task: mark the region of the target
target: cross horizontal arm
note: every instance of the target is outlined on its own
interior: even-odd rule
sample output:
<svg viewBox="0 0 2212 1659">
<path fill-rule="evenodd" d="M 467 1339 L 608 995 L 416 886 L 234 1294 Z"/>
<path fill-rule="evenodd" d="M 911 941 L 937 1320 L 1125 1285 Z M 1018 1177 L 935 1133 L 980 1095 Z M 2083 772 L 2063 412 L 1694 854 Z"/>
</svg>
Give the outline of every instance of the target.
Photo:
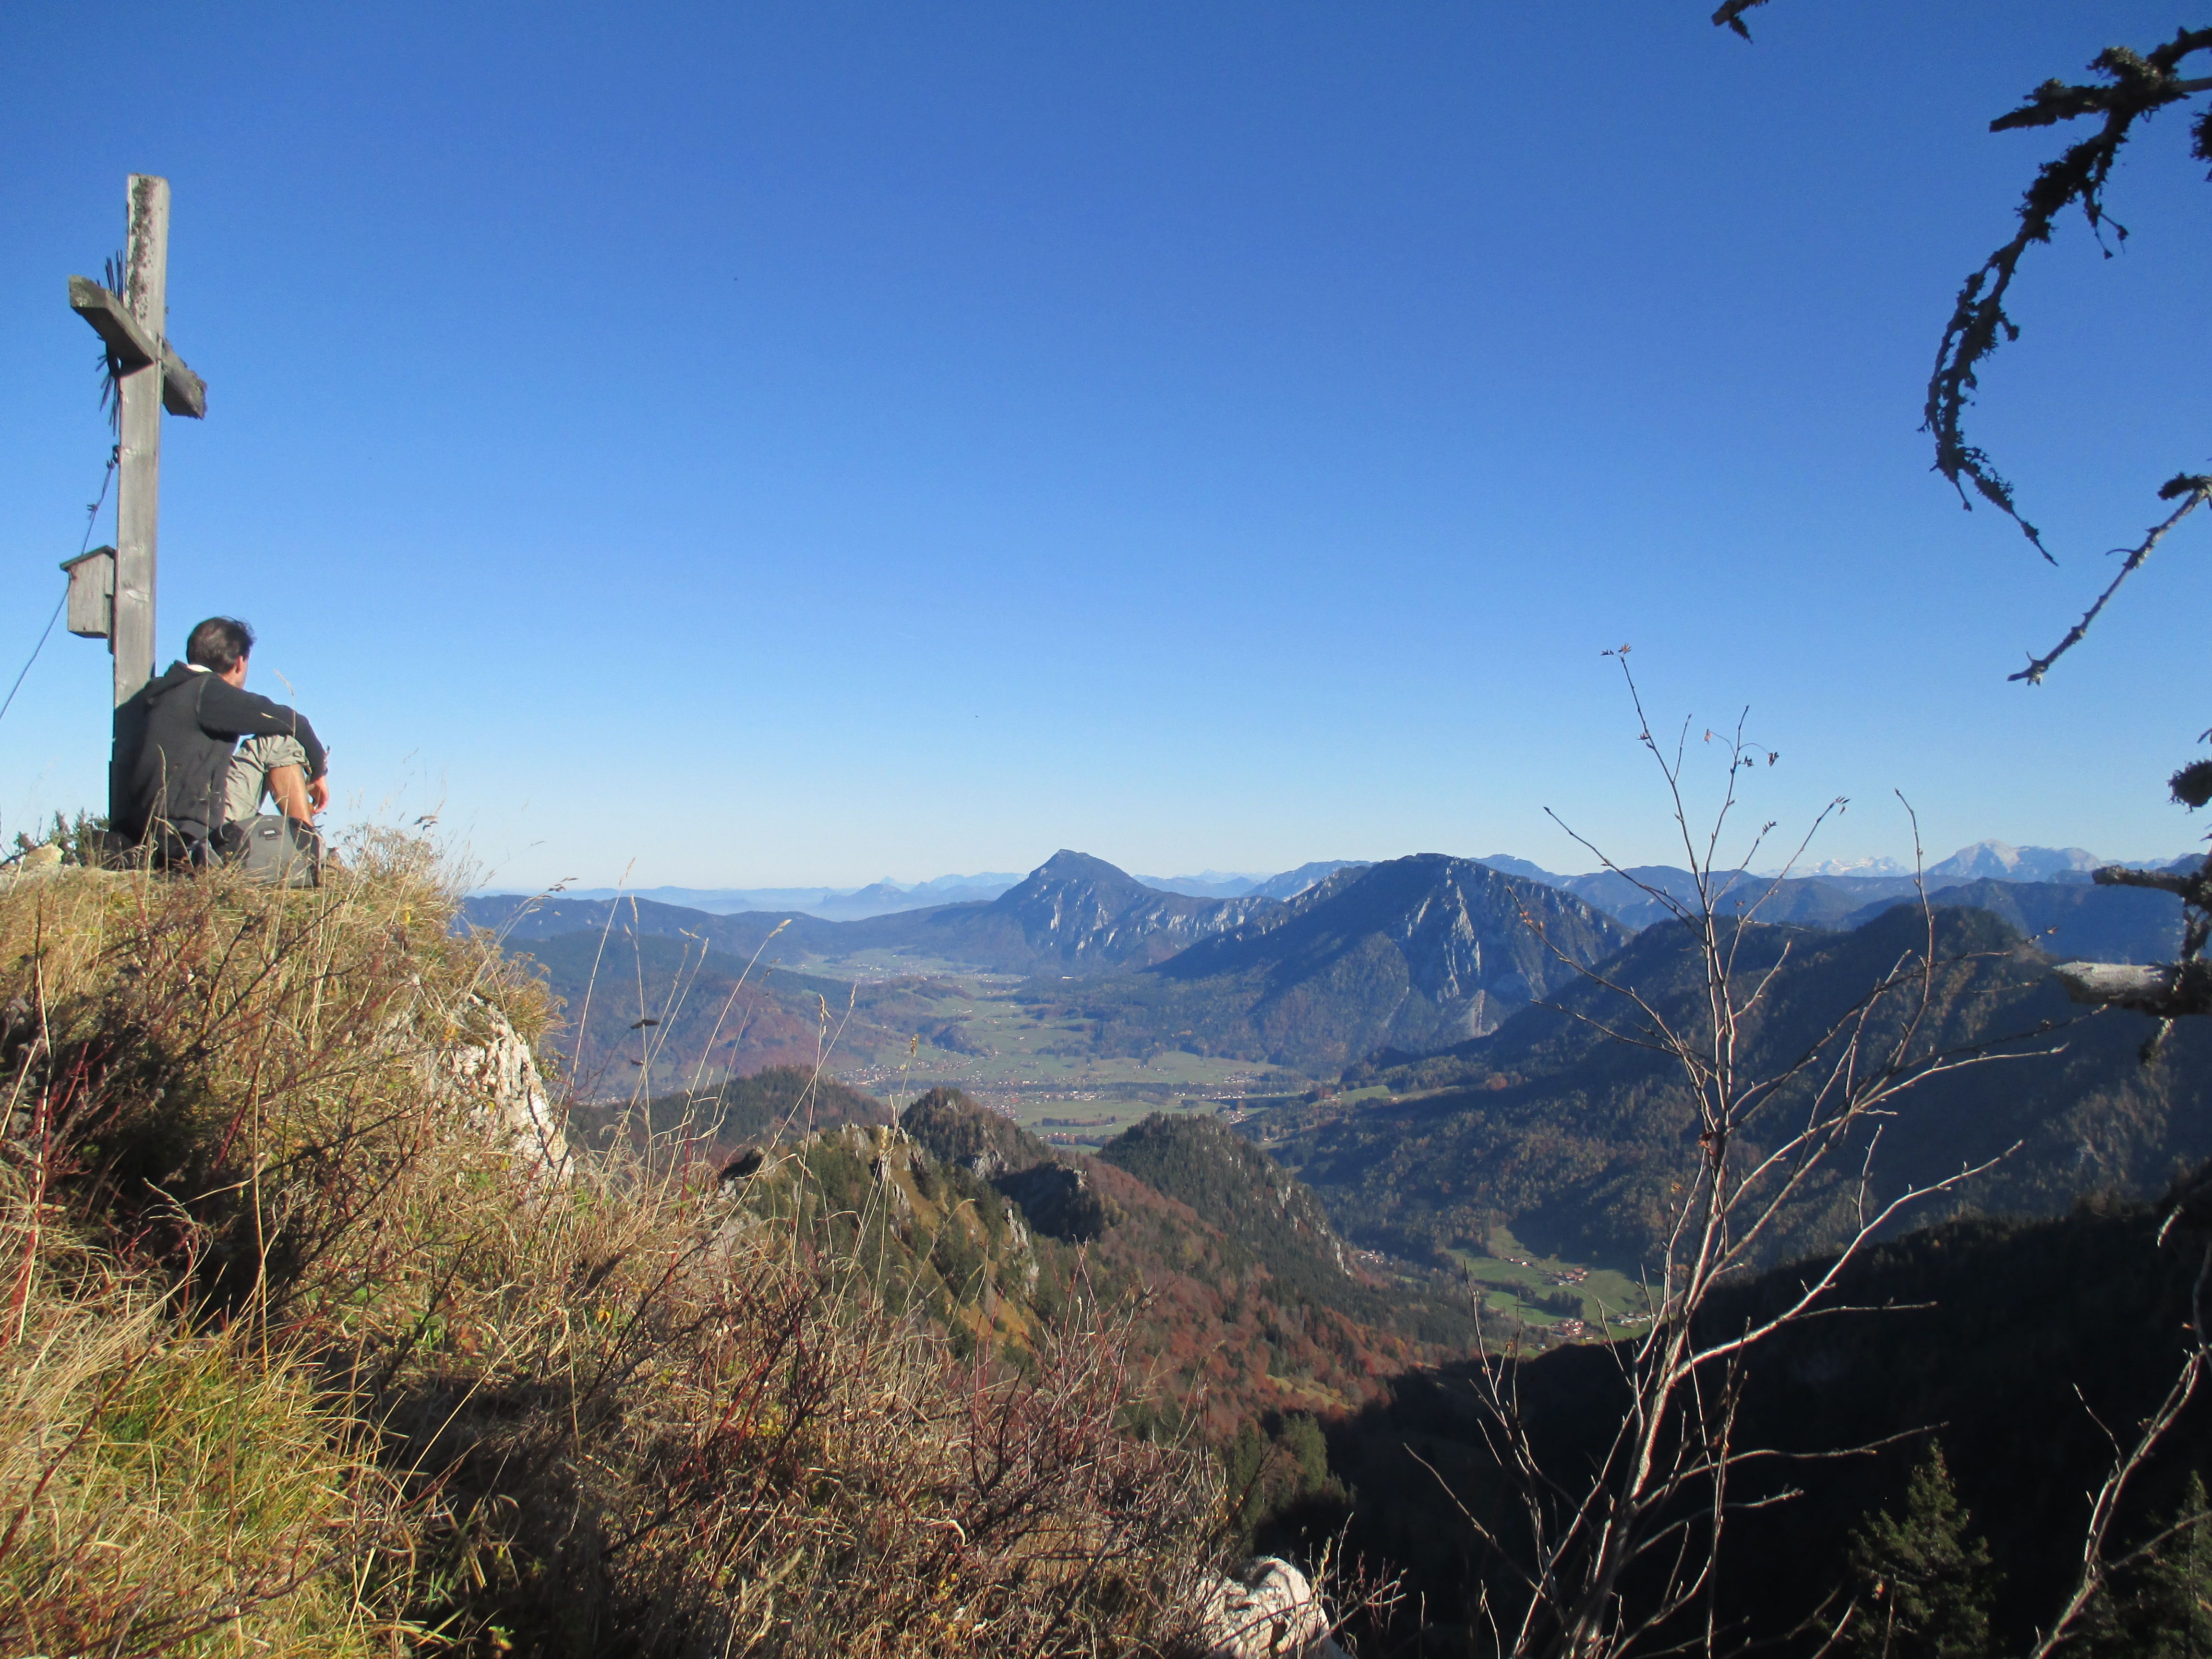
<svg viewBox="0 0 2212 1659">
<path fill-rule="evenodd" d="M 206 409 L 206 386 L 164 342 L 151 340 L 121 298 L 90 279 L 72 275 L 69 280 L 70 305 L 100 336 L 113 356 L 128 371 L 159 361 L 163 374 L 163 406 L 172 415 L 204 419 Z"/>
</svg>

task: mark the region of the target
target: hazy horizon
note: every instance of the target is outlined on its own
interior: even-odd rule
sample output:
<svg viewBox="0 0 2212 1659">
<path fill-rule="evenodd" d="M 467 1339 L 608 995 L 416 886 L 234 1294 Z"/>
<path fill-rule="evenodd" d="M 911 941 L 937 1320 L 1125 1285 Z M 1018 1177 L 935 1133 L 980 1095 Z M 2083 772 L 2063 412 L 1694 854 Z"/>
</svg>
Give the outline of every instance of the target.
<svg viewBox="0 0 2212 1659">
<path fill-rule="evenodd" d="M 642 895 L 664 890 L 709 894 L 780 891 L 848 895 L 886 881 L 908 891 L 953 879 L 1021 878 L 1042 866 L 1054 854 L 1047 853 L 1018 871 L 957 871 L 906 878 L 882 874 L 860 882 L 714 880 L 700 882 L 571 882 L 562 890 L 572 896 L 591 896 L 620 891 Z M 1214 869 L 1142 873 L 1109 855 L 1083 848 L 1054 849 L 1086 852 L 1141 880 L 1263 880 L 1322 860 L 1302 860 L 1279 869 Z M 2142 865 L 2161 863 L 2204 850 L 2201 845 L 2167 851 L 2112 853 L 2104 848 L 2086 848 L 2107 863 Z M 2055 848 L 2055 843 L 1984 836 L 1941 854 L 1929 853 L 1923 865 L 1930 866 L 1991 842 L 2019 848 Z M 488 896 L 535 893 L 544 889 L 492 881 L 471 890 Z M 1487 854 L 1455 852 L 1430 847 L 1415 851 L 1481 860 L 1492 856 L 1522 857 L 1495 848 Z M 1592 864 L 1585 867 L 1563 868 L 1544 866 L 1551 873 L 1565 876 L 1595 873 L 1602 866 Z M 1407 851 L 1346 862 L 1373 863 L 1416 854 Z M 1677 857 L 1634 860 L 1635 864 L 1682 864 L 1678 850 Z M 1810 873 L 1810 866 L 1826 861 L 1816 858 L 1790 870 L 1794 876 Z M 1762 866 L 1753 872 L 1765 877 L 1780 873 L 1778 866 Z M 1908 874 L 1911 867 L 1910 850 L 1899 862 Z"/>
</svg>

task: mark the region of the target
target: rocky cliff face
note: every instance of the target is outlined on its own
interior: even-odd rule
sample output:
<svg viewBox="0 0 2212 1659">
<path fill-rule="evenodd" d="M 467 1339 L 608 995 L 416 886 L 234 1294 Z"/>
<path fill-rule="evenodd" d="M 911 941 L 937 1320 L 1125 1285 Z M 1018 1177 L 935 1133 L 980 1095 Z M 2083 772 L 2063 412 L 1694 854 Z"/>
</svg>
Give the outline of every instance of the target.
<svg viewBox="0 0 2212 1659">
<path fill-rule="evenodd" d="M 1627 943 L 1627 931 L 1571 893 L 1500 872 L 1483 863 L 1438 854 L 1423 854 L 1340 872 L 1291 901 L 1218 939 L 1198 945 L 1154 972 L 1182 981 L 1255 973 L 1264 982 L 1263 1001 L 1280 1000 L 1297 989 L 1355 979 L 1370 990 L 1391 992 L 1387 1011 L 1369 997 L 1370 1020 L 1380 1015 L 1375 1041 L 1415 1050 L 1441 1047 L 1492 1030 L 1510 1012 L 1545 997 Z"/>
<path fill-rule="evenodd" d="M 980 1105 L 958 1090 L 939 1086 L 922 1095 L 902 1113 L 899 1124 L 912 1142 L 941 1161 L 987 1182 L 1020 1209 L 1037 1232 L 1072 1243 L 1097 1239 L 1122 1219 L 1120 1207 L 1096 1190 L 1085 1167 L 1060 1161 L 1044 1142 L 1014 1122 Z"/>
</svg>

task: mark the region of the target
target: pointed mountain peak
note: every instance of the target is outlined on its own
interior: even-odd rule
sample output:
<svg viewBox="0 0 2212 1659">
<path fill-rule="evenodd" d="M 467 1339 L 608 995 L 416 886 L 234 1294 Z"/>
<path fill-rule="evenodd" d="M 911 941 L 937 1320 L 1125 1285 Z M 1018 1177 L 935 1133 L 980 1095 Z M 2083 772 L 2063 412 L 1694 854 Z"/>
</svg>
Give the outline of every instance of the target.
<svg viewBox="0 0 2212 1659">
<path fill-rule="evenodd" d="M 999 903 L 1008 908 L 1045 894 L 1066 890 L 1080 890 L 1096 893 L 1120 904 L 1157 893 L 1121 868 L 1094 856 L 1071 849 L 1062 849 L 1029 873 L 1023 881 L 1003 896 Z"/>
<path fill-rule="evenodd" d="M 1141 964 L 1163 959 L 1202 937 L 1228 930 L 1261 909 L 1281 909 L 1273 899 L 1206 898 L 1164 891 L 1147 886 L 1118 867 L 1085 854 L 1064 848 L 985 908 L 984 915 L 1013 923 L 1031 949 L 1042 950 L 1069 964 Z"/>
<path fill-rule="evenodd" d="M 1062 848 L 1030 873 L 1030 878 L 1109 880 L 1134 883 L 1134 878 L 1123 870 L 1092 855 L 1071 849 Z"/>
</svg>

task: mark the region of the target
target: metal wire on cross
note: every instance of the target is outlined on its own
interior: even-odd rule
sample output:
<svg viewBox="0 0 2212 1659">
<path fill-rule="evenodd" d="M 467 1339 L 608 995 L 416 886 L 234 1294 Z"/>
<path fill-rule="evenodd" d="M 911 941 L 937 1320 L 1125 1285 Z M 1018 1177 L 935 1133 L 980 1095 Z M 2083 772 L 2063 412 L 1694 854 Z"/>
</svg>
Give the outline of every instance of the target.
<svg viewBox="0 0 2212 1659">
<path fill-rule="evenodd" d="M 0 701 L 0 719 L 3 719 L 33 666 L 40 656 L 67 601 L 67 586 L 51 614 L 28 659 L 16 677 L 5 699 Z M 119 461 L 119 445 L 112 448 L 96 500 L 88 507 L 87 525 L 79 550 L 81 555 L 87 550 Z"/>
</svg>

